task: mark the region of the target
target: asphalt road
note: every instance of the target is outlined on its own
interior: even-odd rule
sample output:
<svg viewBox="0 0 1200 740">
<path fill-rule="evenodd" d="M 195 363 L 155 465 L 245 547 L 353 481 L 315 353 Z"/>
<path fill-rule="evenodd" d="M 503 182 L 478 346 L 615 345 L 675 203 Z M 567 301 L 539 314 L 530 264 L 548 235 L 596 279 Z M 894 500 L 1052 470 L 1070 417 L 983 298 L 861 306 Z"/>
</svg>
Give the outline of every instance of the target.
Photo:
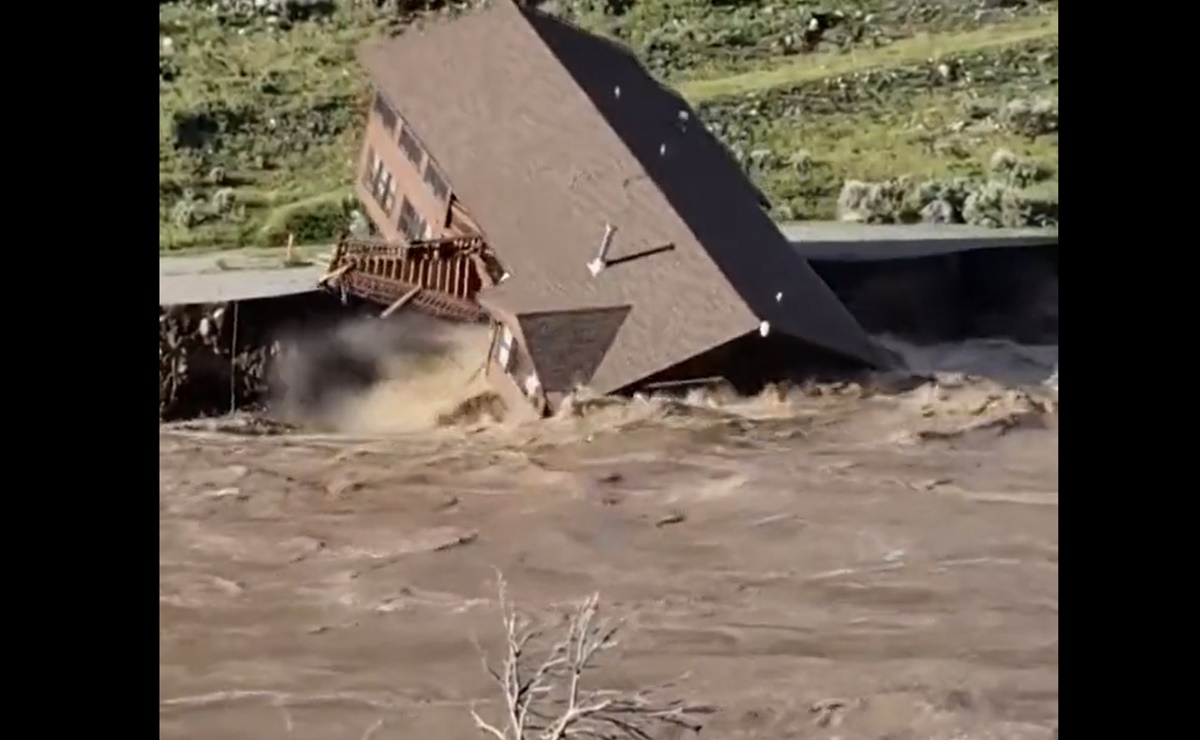
<svg viewBox="0 0 1200 740">
<path fill-rule="evenodd" d="M 810 259 L 835 261 L 901 259 L 985 248 L 1023 247 L 1057 242 L 1057 232 L 1037 229 L 993 229 L 960 225 L 880 225 L 839 222 L 797 222 L 780 225 L 781 230 L 802 255 Z M 160 257 L 160 305 L 218 302 L 272 297 L 312 291 L 323 272 L 322 265 L 283 268 L 280 250 L 240 250 L 210 254 Z"/>
</svg>

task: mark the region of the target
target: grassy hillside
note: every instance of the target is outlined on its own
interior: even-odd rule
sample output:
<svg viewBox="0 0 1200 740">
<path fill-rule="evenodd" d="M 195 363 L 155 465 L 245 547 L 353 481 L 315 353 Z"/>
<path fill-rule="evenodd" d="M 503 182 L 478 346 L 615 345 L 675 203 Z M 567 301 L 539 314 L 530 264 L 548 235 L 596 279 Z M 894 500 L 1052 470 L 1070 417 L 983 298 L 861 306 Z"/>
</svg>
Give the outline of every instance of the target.
<svg viewBox="0 0 1200 740">
<path fill-rule="evenodd" d="M 1057 220 L 1058 3 L 1029 0 L 860 0 L 856 2 L 790 3 L 768 0 L 557 0 L 555 12 L 628 43 L 657 75 L 686 94 L 773 200 L 779 218 L 834 218 L 840 208 L 872 220 L 965 220 L 993 225 Z M 403 21 L 409 0 L 181 0 L 160 3 L 160 249 L 278 245 L 292 232 L 301 243 L 329 240 L 345 226 L 353 209 L 349 186 L 368 91 L 352 55 L 356 42 Z M 815 17 L 832 22 L 822 33 L 806 32 Z"/>
</svg>

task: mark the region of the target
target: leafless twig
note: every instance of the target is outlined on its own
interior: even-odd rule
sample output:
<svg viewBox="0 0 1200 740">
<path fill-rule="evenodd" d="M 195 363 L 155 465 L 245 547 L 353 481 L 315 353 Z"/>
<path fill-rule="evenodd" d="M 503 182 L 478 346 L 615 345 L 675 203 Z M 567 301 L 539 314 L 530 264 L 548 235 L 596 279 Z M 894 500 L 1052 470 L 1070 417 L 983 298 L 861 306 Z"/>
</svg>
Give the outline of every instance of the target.
<svg viewBox="0 0 1200 740">
<path fill-rule="evenodd" d="M 654 731 L 670 726 L 698 732 L 700 728 L 693 717 L 715 711 L 710 707 L 657 699 L 656 692 L 663 686 L 634 691 L 597 690 L 584 688 L 583 674 L 595 665 L 597 655 L 615 646 L 620 622 L 601 618 L 598 594 L 585 599 L 568 615 L 562 636 L 545 651 L 536 648 L 546 634 L 514 609 L 508 598 L 506 583 L 499 577 L 499 598 L 506 638 L 506 655 L 498 670 L 483 656 L 484 668 L 503 691 L 505 712 L 502 723 L 489 724 L 472 708 L 471 714 L 479 731 L 498 740 L 569 740 L 573 738 L 595 740 L 654 740 Z"/>
<path fill-rule="evenodd" d="M 383 719 L 377 720 L 365 730 L 360 740 L 370 740 L 375 735 L 377 731 L 383 727 L 384 723 Z"/>
</svg>

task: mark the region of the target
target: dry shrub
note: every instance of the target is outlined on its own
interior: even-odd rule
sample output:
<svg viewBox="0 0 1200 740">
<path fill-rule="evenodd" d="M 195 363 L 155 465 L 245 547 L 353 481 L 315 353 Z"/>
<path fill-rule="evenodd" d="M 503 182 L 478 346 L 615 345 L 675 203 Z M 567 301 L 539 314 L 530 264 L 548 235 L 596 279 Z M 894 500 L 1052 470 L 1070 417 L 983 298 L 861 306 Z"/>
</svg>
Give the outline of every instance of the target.
<svg viewBox="0 0 1200 740">
<path fill-rule="evenodd" d="M 922 223 L 941 224 L 951 224 L 960 222 L 960 213 L 951 202 L 937 197 L 925 204 L 920 210 L 920 219 Z"/>
<path fill-rule="evenodd" d="M 1001 105 L 999 101 L 989 98 L 970 98 L 962 103 L 962 113 L 966 120 L 976 122 L 989 120 L 999 112 Z"/>
<path fill-rule="evenodd" d="M 878 182 L 846 181 L 839 197 L 837 213 L 839 220 L 866 223 L 925 223 L 948 224 L 961 223 L 994 227 L 1050 226 L 1057 224 L 1057 204 L 1052 192 L 1042 195 L 1029 188 L 1046 180 L 1053 174 L 1051 169 L 1038 163 L 1021 159 L 1008 150 L 999 150 L 990 159 L 987 181 L 961 178 L 917 182 L 904 177 Z"/>
<path fill-rule="evenodd" d="M 990 121 L 1014 133 L 1032 138 L 1057 133 L 1059 126 L 1058 101 L 1056 95 L 1040 98 L 1017 98 L 1005 102 L 992 98 L 973 98 L 963 103 L 962 112 L 966 121 L 976 123 Z"/>
<path fill-rule="evenodd" d="M 1030 100 L 1018 99 L 1010 101 L 1001 108 L 999 114 L 1000 123 L 1015 133 L 1031 137 L 1035 137 L 1058 132 L 1059 116 L 1057 97 Z"/>
<path fill-rule="evenodd" d="M 1021 158 L 1009 150 L 1001 148 L 994 152 L 989 162 L 989 180 L 1020 189 L 1027 188 L 1050 177 L 1054 173 L 1050 168 L 1042 164 Z"/>
<path fill-rule="evenodd" d="M 838 220 L 868 223 L 962 223 L 961 209 L 971 189 L 969 181 L 962 179 L 917 182 L 906 177 L 902 177 L 879 182 L 846 181 L 838 201 Z"/>
<path fill-rule="evenodd" d="M 183 4 L 199 6 L 209 10 L 220 24 L 239 26 L 245 25 L 258 18 L 285 23 L 300 22 L 328 18 L 336 12 L 336 0 L 186 0 Z"/>
<path fill-rule="evenodd" d="M 999 228 L 1015 228 L 1033 225 L 1045 225 L 1056 216 L 1056 206 L 1051 202 L 1033 197 L 1016 188 L 997 181 L 989 181 L 969 195 L 963 206 L 962 215 L 964 222 L 971 224 Z"/>
<path fill-rule="evenodd" d="M 601 618 L 598 594 L 579 603 L 567 618 L 556 639 L 536 627 L 528 617 L 517 612 L 507 598 L 505 581 L 499 578 L 499 597 L 506 640 L 505 656 L 499 668 L 493 668 L 484 656 L 484 667 L 502 691 L 504 710 L 502 719 L 495 724 L 487 722 L 472 707 L 471 714 L 480 732 L 497 740 L 566 740 L 570 739 L 609 740 L 652 740 L 660 730 L 671 728 L 699 733 L 700 725 L 692 718 L 713 712 L 714 708 L 658 699 L 657 694 L 664 686 L 628 691 L 585 688 L 585 674 L 595 667 L 597 656 L 615 646 L 621 623 Z"/>
<path fill-rule="evenodd" d="M 912 190 L 912 182 L 904 177 L 878 182 L 867 182 L 855 180 L 846 181 L 839 196 L 837 208 L 839 220 L 872 223 L 890 223 L 915 221 L 919 208 L 913 209 Z"/>
</svg>

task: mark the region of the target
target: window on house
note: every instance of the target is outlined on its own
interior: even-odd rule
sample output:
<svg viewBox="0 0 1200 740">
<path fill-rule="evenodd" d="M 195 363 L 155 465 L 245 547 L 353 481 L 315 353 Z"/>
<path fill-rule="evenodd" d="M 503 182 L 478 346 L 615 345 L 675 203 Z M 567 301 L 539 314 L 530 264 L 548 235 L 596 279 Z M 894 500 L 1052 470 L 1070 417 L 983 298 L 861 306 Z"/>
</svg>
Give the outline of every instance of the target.
<svg viewBox="0 0 1200 740">
<path fill-rule="evenodd" d="M 379 190 L 380 203 L 385 213 L 389 214 L 392 213 L 395 205 L 396 189 L 396 184 L 389 173 L 385 172 L 386 180 Z"/>
<path fill-rule="evenodd" d="M 373 183 L 382 167 L 382 162 L 377 156 L 373 148 L 368 148 L 367 152 L 366 165 L 362 174 L 362 182 L 369 190 L 373 188 Z"/>
<path fill-rule="evenodd" d="M 386 213 L 390 214 L 395 205 L 396 183 L 393 177 L 373 150 L 369 151 L 368 168 L 365 173 L 364 182 L 375 200 Z"/>
<path fill-rule="evenodd" d="M 406 156 L 415 166 L 420 167 L 422 160 L 423 152 L 420 145 L 411 131 L 408 126 L 402 126 L 399 138 L 399 146 Z"/>
<path fill-rule="evenodd" d="M 499 341 L 497 342 L 496 357 L 497 361 L 501 368 L 507 372 L 510 370 L 515 339 L 508 327 L 502 326 Z"/>
<path fill-rule="evenodd" d="M 531 399 L 536 399 L 537 395 L 541 389 L 540 381 L 535 373 L 531 372 L 526 376 L 522 385 L 527 396 Z"/>
<path fill-rule="evenodd" d="M 398 223 L 399 228 L 409 241 L 417 241 L 426 238 L 427 226 L 426 222 L 416 211 L 407 198 L 403 198 L 401 205 Z"/>
<path fill-rule="evenodd" d="M 433 193 L 440 201 L 444 201 L 448 198 L 449 192 L 449 188 L 444 178 L 439 171 L 433 161 L 429 159 L 426 165 L 424 175 L 424 181 L 429 187 Z"/>
<path fill-rule="evenodd" d="M 374 99 L 373 106 L 373 110 L 384 128 L 389 131 L 394 131 L 398 120 L 397 115 L 390 105 L 385 101 L 381 95 L 377 93 Z"/>
</svg>

